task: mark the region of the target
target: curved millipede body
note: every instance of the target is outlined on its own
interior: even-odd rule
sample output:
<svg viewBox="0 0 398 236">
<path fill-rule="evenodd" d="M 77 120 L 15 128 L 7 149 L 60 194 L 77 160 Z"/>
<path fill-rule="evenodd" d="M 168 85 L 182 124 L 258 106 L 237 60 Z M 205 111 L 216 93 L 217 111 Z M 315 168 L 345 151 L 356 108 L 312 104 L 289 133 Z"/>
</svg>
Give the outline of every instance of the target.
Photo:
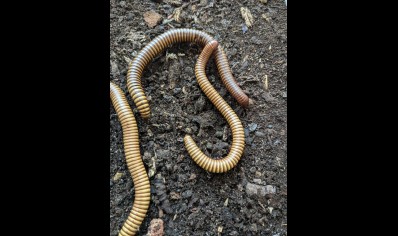
<svg viewBox="0 0 398 236">
<path fill-rule="evenodd" d="M 135 196 L 132 209 L 119 234 L 119 236 L 134 236 L 146 215 L 150 202 L 150 183 L 140 154 L 138 129 L 136 121 L 127 100 L 122 91 L 118 86 L 111 82 L 110 85 L 110 92 L 111 100 L 115 109 L 122 126 L 123 134 L 124 149 L 127 165 L 133 179 L 135 190 Z"/>
<path fill-rule="evenodd" d="M 139 52 L 130 65 L 127 76 L 127 84 L 129 92 L 133 99 L 143 119 L 149 118 L 150 114 L 150 110 L 148 101 L 142 88 L 141 78 L 144 68 L 151 62 L 153 58 L 170 45 L 177 42 L 196 42 L 204 46 L 214 40 L 211 36 L 201 31 L 192 29 L 172 29 L 156 37 Z M 215 54 L 215 59 L 220 76 L 227 89 L 232 95 L 243 107 L 247 107 L 249 104 L 249 99 L 236 82 L 229 67 L 227 58 L 221 46 L 219 46 Z"/>
<path fill-rule="evenodd" d="M 209 172 L 218 173 L 226 172 L 236 166 L 242 155 L 243 154 L 245 142 L 244 137 L 244 130 L 239 118 L 232 109 L 217 92 L 207 79 L 205 72 L 206 65 L 213 51 L 217 49 L 218 44 L 217 41 L 212 41 L 206 45 L 199 57 L 195 66 L 195 74 L 199 85 L 205 94 L 225 118 L 230 126 L 232 131 L 232 143 L 231 148 L 227 156 L 221 159 L 213 159 L 207 156 L 200 150 L 191 137 L 187 134 L 184 138 L 184 144 L 189 154 L 198 165 Z"/>
</svg>

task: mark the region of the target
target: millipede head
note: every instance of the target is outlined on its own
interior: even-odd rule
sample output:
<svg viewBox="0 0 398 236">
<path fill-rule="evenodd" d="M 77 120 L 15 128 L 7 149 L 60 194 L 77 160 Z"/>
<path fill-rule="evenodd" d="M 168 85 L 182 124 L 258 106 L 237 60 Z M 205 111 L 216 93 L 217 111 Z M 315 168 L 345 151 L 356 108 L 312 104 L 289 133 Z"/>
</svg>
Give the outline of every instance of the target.
<svg viewBox="0 0 398 236">
<path fill-rule="evenodd" d="M 213 40 L 207 44 L 206 47 L 208 47 L 212 48 L 212 49 L 214 52 L 217 48 L 219 44 L 218 43 L 216 40 Z"/>
</svg>

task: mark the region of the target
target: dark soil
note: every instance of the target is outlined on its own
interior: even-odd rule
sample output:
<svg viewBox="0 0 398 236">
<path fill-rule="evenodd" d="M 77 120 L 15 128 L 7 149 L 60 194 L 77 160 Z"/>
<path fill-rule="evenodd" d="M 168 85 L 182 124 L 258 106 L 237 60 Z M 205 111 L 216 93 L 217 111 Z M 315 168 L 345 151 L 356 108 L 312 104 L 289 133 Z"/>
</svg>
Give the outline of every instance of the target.
<svg viewBox="0 0 398 236">
<path fill-rule="evenodd" d="M 110 78 L 124 90 L 134 111 L 139 126 L 141 152 L 147 170 L 154 169 L 154 176 L 150 177 L 152 198 L 148 213 L 137 235 L 145 235 L 151 219 L 160 218 L 164 221 L 165 235 L 265 235 L 278 236 L 287 235 L 287 150 L 287 8 L 283 0 L 269 1 L 265 4 L 257 0 L 244 1 L 228 0 L 219 1 L 211 0 L 192 1 L 181 11 L 181 23 L 174 21 L 149 28 L 144 20 L 143 13 L 153 10 L 161 15 L 165 21 L 179 5 L 173 5 L 170 1 L 121 1 L 111 0 L 110 24 L 111 70 Z M 242 109 L 225 88 L 220 79 L 213 59 L 209 61 L 207 75 L 213 85 L 236 112 L 245 127 L 246 141 L 245 153 L 236 167 L 225 174 L 212 174 L 203 170 L 192 161 L 184 147 L 183 138 L 187 133 L 191 134 L 202 150 L 213 158 L 225 156 L 228 152 L 231 142 L 231 132 L 225 120 L 199 88 L 194 75 L 194 66 L 202 47 L 193 43 L 174 44 L 163 52 L 147 67 L 142 79 L 143 87 L 150 101 L 151 117 L 148 122 L 143 122 L 132 101 L 126 87 L 126 76 L 128 64 L 125 58 L 133 59 L 135 54 L 155 37 L 171 28 L 195 28 L 206 32 L 216 38 L 227 54 L 235 78 L 254 103 L 249 109 Z M 126 165 L 123 149 L 122 130 L 114 109 L 110 107 L 110 114 L 110 235 L 117 235 L 130 211 L 134 197 L 134 186 Z M 240 7 L 248 7 L 254 19 L 253 27 L 246 29 Z M 251 194 L 246 190 L 252 183 L 260 188 L 275 189 L 275 193 Z M 121 180 L 112 180 L 117 172 L 123 173 Z M 268 76 L 268 90 L 265 89 L 265 76 Z M 158 201 L 160 196 L 167 196 L 167 200 Z"/>
</svg>

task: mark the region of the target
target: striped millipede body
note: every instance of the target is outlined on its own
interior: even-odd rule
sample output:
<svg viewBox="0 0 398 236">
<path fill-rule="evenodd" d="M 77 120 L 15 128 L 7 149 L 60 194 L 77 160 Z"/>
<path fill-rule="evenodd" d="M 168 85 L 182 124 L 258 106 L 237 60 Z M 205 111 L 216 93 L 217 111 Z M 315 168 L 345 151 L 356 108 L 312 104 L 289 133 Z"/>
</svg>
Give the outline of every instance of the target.
<svg viewBox="0 0 398 236">
<path fill-rule="evenodd" d="M 217 50 L 218 45 L 217 41 L 212 41 L 206 45 L 200 55 L 195 66 L 195 74 L 199 85 L 205 94 L 225 118 L 230 126 L 232 131 L 232 143 L 231 148 L 227 156 L 221 159 L 213 159 L 205 155 L 198 147 L 193 140 L 191 136 L 187 135 L 184 138 L 185 147 L 192 158 L 198 165 L 209 172 L 218 173 L 226 172 L 236 166 L 244 150 L 245 141 L 244 138 L 244 130 L 239 118 L 232 109 L 217 92 L 207 79 L 205 69 L 207 63 L 212 53 Z"/>
<path fill-rule="evenodd" d="M 148 209 L 150 201 L 150 183 L 140 154 L 139 141 L 139 137 L 137 125 L 134 115 L 121 89 L 115 84 L 111 82 L 110 85 L 110 92 L 111 100 L 122 126 L 123 134 L 124 151 L 125 153 L 127 165 L 133 179 L 135 190 L 135 196 L 132 209 L 128 217 L 119 233 L 119 236 L 128 236 L 135 235 L 144 219 Z"/>
<path fill-rule="evenodd" d="M 192 29 L 172 29 L 156 37 L 142 49 L 130 64 L 127 76 L 127 84 L 130 95 L 133 97 L 134 102 L 140 113 L 142 118 L 148 119 L 150 115 L 150 111 L 149 104 L 141 84 L 141 77 L 144 69 L 152 60 L 157 55 L 168 46 L 174 43 L 181 42 L 196 42 L 204 46 L 214 40 L 210 35 L 201 31 Z M 246 107 L 249 105 L 249 99 L 236 82 L 229 67 L 227 58 L 221 46 L 220 45 L 215 53 L 215 59 L 220 76 L 227 89 L 238 102 L 241 106 Z"/>
</svg>

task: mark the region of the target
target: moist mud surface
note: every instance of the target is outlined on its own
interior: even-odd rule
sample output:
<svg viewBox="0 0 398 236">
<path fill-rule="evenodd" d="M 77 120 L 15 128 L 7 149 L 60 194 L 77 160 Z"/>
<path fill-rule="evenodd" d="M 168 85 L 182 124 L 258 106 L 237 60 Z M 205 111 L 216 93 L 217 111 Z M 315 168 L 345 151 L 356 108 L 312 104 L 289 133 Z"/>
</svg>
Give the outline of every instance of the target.
<svg viewBox="0 0 398 236">
<path fill-rule="evenodd" d="M 287 39 L 287 8 L 284 1 L 224 1 L 203 0 L 199 1 L 117 1 L 111 0 L 110 45 L 111 49 L 110 62 L 111 71 L 110 80 L 119 85 L 125 93 L 136 117 L 139 128 L 141 152 L 146 169 L 151 173 L 151 203 L 146 217 L 136 235 L 145 235 L 152 219 L 159 218 L 164 221 L 164 235 L 265 235 L 278 236 L 287 235 Z M 231 142 L 231 131 L 226 121 L 200 89 L 194 75 L 194 66 L 202 47 L 194 43 L 183 43 L 171 45 L 154 59 L 147 67 L 142 78 L 142 85 L 150 101 L 151 117 L 146 123 L 142 120 L 126 88 L 126 77 L 129 61 L 147 44 L 155 37 L 173 28 L 192 28 L 204 31 L 215 38 L 225 50 L 235 79 L 255 104 L 244 110 L 224 87 L 218 74 L 214 59 L 210 60 L 207 67 L 207 75 L 211 83 L 238 115 L 245 129 L 246 145 L 244 154 L 236 167 L 224 174 L 209 173 L 197 166 L 189 156 L 184 146 L 183 137 L 189 133 L 204 153 L 214 158 L 220 158 L 228 153 Z M 125 162 L 121 124 L 111 104 L 110 114 L 110 235 L 117 235 L 129 213 L 134 199 L 134 186 Z M 155 27 L 149 27 L 143 16 L 147 11 L 154 11 L 162 17 L 158 22 L 154 14 L 147 19 L 155 18 Z M 253 17 L 252 27 L 247 27 L 241 13 L 241 7 L 246 7 Z M 180 6 L 180 17 L 172 16 Z"/>
</svg>

